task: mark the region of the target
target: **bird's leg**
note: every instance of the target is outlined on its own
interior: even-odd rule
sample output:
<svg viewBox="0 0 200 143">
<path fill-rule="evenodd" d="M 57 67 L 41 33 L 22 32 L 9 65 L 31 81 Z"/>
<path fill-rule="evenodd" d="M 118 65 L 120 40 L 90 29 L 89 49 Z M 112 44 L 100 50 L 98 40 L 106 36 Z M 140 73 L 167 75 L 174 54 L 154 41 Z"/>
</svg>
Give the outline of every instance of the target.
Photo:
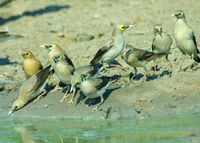
<svg viewBox="0 0 200 143">
<path fill-rule="evenodd" d="M 143 82 L 148 80 L 148 75 L 149 75 L 148 71 L 146 67 L 144 67 L 145 72 L 143 80 Z"/>
<path fill-rule="evenodd" d="M 71 103 L 72 105 L 76 94 L 76 87 L 73 87 L 72 92 L 72 94 L 73 92 L 72 97 L 68 103 L 70 105 Z"/>
<path fill-rule="evenodd" d="M 99 97 L 101 97 L 101 103 L 100 101 L 99 105 L 96 106 L 93 110 L 93 112 L 96 112 L 99 107 L 104 103 L 104 99 L 103 94 Z"/>
<path fill-rule="evenodd" d="M 58 84 L 56 84 L 55 88 L 49 92 L 55 92 L 53 91 L 61 90 L 63 88 L 59 86 L 59 82 Z"/>
<path fill-rule="evenodd" d="M 64 97 L 60 100 L 60 104 L 61 103 L 70 95 L 69 92 L 70 91 L 67 87 L 67 90 L 63 96 Z"/>
</svg>

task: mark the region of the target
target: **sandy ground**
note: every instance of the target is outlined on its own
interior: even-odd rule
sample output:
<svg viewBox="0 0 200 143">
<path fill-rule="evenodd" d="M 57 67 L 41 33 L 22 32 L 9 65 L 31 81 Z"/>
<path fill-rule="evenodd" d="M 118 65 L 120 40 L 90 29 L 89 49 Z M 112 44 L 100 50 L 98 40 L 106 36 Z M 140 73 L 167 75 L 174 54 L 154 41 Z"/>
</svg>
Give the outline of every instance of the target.
<svg viewBox="0 0 200 143">
<path fill-rule="evenodd" d="M 170 16 L 176 9 L 184 9 L 188 23 L 192 28 L 196 36 L 197 42 L 200 41 L 200 16 L 198 12 L 200 4 L 197 0 L 180 0 L 176 1 L 170 0 L 166 1 L 162 0 L 153 0 L 149 1 L 143 0 L 138 1 L 112 0 L 84 0 L 86 1 L 71 0 L 67 1 L 63 0 L 46 1 L 40 0 L 35 1 L 31 0 L 18 0 L 12 2 L 5 6 L 0 8 L 1 17 L 0 18 L 0 30 L 9 29 L 12 36 L 0 37 L 0 106 L 1 116 L 5 116 L 9 110 L 13 101 L 17 96 L 19 87 L 25 78 L 21 65 L 23 58 L 16 53 L 26 50 L 31 50 L 37 58 L 41 61 L 43 65 L 47 65 L 47 50 L 40 48 L 41 44 L 54 42 L 59 44 L 67 53 L 72 60 L 76 67 L 87 64 L 93 57 L 97 51 L 109 38 L 111 34 L 113 25 L 123 23 L 135 24 L 134 28 L 128 29 L 125 34 L 126 42 L 137 48 L 151 50 L 151 45 L 153 37 L 153 25 L 158 23 L 163 25 L 164 31 L 171 35 L 175 24 L 175 18 Z M 109 74 L 113 75 L 117 74 L 122 76 L 118 83 L 114 83 L 113 87 L 122 87 L 112 91 L 98 113 L 90 114 L 91 108 L 87 108 L 83 103 L 77 106 L 74 105 L 68 106 L 64 103 L 60 104 L 59 101 L 63 94 L 61 91 L 49 93 L 45 98 L 34 104 L 32 103 L 12 116 L 24 116 L 72 118 L 125 118 L 136 117 L 140 118 L 170 114 L 195 113 L 200 112 L 200 107 L 198 102 L 200 97 L 200 90 L 199 86 L 200 75 L 198 67 L 194 70 L 190 69 L 184 72 L 177 72 L 182 68 L 186 67 L 193 62 L 189 57 L 184 57 L 176 47 L 175 41 L 172 46 L 171 53 L 169 57 L 172 68 L 163 58 L 158 61 L 162 67 L 160 71 L 156 72 L 157 75 L 168 72 L 172 72 L 171 77 L 167 74 L 160 78 L 142 83 L 138 85 L 140 81 L 130 81 L 127 76 L 134 70 L 124 63 L 120 57 L 116 60 L 123 65 L 130 68 L 128 72 L 111 70 Z M 84 33 L 95 36 L 93 40 L 75 41 L 77 35 Z M 154 63 L 149 63 L 148 68 L 152 67 Z M 140 74 L 145 71 L 139 69 Z"/>
</svg>

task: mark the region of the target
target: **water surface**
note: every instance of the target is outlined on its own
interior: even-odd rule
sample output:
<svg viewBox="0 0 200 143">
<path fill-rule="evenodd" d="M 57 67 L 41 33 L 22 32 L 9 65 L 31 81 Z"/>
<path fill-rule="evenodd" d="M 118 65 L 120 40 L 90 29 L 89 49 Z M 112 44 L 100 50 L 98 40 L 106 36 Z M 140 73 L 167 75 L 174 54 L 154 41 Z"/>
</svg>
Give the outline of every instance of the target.
<svg viewBox="0 0 200 143">
<path fill-rule="evenodd" d="M 66 119 L 59 120 L 57 119 L 22 119 L 4 118 L 0 118 L 0 143 L 61 143 L 98 143 L 96 142 L 105 143 L 166 143 L 198 142 L 200 130 L 200 125 L 199 121 L 200 117 L 200 114 L 170 116 L 157 118 L 128 120 L 119 120 L 89 121 Z"/>
</svg>

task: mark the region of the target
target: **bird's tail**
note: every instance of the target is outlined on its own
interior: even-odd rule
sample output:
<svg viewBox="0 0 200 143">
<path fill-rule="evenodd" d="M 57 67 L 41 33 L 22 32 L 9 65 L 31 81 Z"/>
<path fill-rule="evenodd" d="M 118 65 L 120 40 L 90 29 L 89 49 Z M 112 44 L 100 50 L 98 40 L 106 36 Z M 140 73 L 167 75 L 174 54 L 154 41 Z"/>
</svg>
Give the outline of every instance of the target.
<svg viewBox="0 0 200 143">
<path fill-rule="evenodd" d="M 200 63 L 200 59 L 198 55 L 196 53 L 194 56 L 194 60 L 199 63 Z"/>
<path fill-rule="evenodd" d="M 154 58 L 155 59 L 160 58 L 167 55 L 165 54 L 167 53 L 155 53 Z"/>
</svg>

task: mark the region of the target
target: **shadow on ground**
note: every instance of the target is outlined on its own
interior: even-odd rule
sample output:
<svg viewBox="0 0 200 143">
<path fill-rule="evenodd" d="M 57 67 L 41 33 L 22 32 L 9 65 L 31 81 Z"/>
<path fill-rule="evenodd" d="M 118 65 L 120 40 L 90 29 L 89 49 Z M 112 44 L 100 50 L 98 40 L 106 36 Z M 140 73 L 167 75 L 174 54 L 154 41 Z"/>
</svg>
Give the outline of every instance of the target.
<svg viewBox="0 0 200 143">
<path fill-rule="evenodd" d="M 42 15 L 42 14 L 54 12 L 59 11 L 63 9 L 68 9 L 71 7 L 68 5 L 63 5 L 65 6 L 57 5 L 50 5 L 52 6 L 47 6 L 47 7 L 32 11 L 26 11 L 19 15 L 9 16 L 11 17 L 5 18 L 0 18 L 0 25 L 6 24 L 6 23 L 17 20 L 25 16 L 35 16 Z"/>
<path fill-rule="evenodd" d="M 0 58 L 0 66 L 5 65 L 19 64 L 17 63 L 19 62 L 14 62 L 10 61 L 7 57 L 5 58 Z"/>
</svg>

